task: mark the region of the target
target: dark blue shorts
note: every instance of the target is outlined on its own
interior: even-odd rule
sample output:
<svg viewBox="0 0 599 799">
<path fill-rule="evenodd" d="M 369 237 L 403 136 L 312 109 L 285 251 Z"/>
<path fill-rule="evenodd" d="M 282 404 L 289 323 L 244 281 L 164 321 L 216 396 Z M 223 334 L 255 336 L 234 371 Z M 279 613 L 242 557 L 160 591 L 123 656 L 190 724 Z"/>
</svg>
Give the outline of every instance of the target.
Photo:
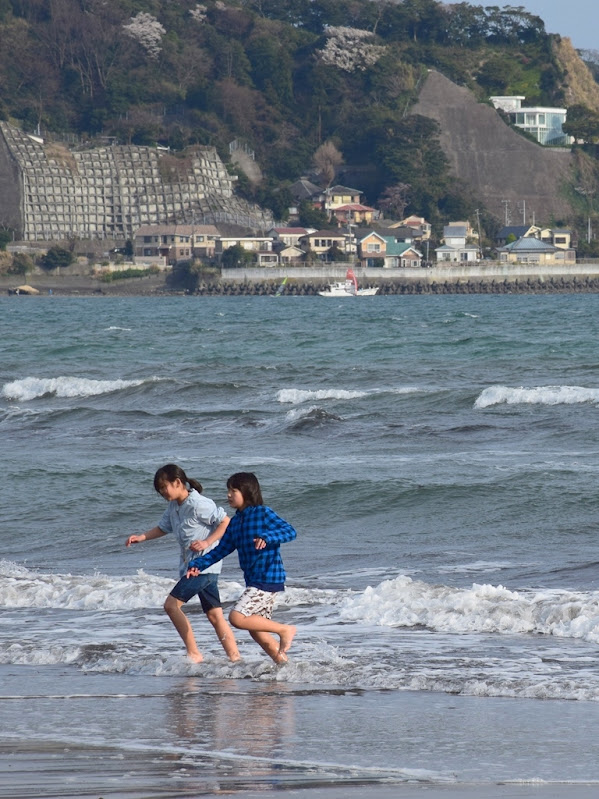
<svg viewBox="0 0 599 799">
<path fill-rule="evenodd" d="M 172 590 L 170 595 L 184 603 L 188 602 L 191 598 L 197 595 L 199 597 L 204 613 L 214 608 L 222 607 L 218 587 L 218 574 L 214 573 L 208 573 L 188 578 L 184 575 Z"/>
</svg>

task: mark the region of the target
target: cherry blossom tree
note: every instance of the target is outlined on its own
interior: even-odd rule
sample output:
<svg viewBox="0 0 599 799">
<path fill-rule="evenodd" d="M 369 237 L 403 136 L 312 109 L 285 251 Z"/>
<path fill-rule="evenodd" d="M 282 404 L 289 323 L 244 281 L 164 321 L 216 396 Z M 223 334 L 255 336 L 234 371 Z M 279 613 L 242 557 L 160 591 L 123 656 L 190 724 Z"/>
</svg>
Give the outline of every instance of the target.
<svg viewBox="0 0 599 799">
<path fill-rule="evenodd" d="M 335 26 L 328 26 L 325 31 L 327 38 L 326 46 L 318 52 L 323 62 L 328 65 L 333 66 L 350 73 L 358 71 L 364 71 L 378 61 L 384 53 L 386 48 L 373 43 L 374 36 L 372 32 L 355 28 Z"/>
<path fill-rule="evenodd" d="M 156 18 L 149 13 L 141 12 L 135 17 L 131 18 L 131 22 L 127 25 L 123 25 L 123 29 L 126 34 L 138 42 L 145 50 L 151 59 L 156 60 L 160 53 L 162 48 L 161 41 L 166 32 L 166 30 Z"/>
</svg>

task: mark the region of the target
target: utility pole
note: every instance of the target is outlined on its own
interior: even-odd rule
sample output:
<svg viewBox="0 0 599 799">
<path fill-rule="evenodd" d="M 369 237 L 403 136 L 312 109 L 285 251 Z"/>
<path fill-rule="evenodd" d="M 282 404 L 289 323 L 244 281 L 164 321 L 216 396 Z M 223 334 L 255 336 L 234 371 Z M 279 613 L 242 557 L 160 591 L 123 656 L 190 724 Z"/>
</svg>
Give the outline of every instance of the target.
<svg viewBox="0 0 599 799">
<path fill-rule="evenodd" d="M 508 226 L 510 224 L 511 220 L 509 212 L 509 200 L 503 200 L 501 201 L 504 206 L 505 214 L 505 226 Z"/>
<path fill-rule="evenodd" d="M 523 199 L 520 206 L 519 205 L 519 210 L 521 210 L 522 214 L 522 223 L 524 227 L 526 224 L 526 201 L 527 200 Z"/>
<path fill-rule="evenodd" d="M 475 213 L 477 218 L 478 238 L 479 260 L 482 260 L 482 242 L 480 222 L 480 212 L 478 208 L 475 211 Z"/>
</svg>

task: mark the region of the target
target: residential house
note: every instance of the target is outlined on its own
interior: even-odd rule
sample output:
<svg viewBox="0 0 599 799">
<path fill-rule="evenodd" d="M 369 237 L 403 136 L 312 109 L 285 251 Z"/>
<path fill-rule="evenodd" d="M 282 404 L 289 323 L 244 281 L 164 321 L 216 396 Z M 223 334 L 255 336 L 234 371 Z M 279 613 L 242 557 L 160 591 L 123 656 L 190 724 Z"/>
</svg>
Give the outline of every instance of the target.
<svg viewBox="0 0 599 799">
<path fill-rule="evenodd" d="M 406 243 L 411 243 L 419 240 L 417 237 L 418 233 L 415 229 L 406 225 L 400 225 L 398 224 L 389 226 L 388 230 L 393 232 L 392 234 L 396 241 L 400 241 Z"/>
<path fill-rule="evenodd" d="M 205 259 L 212 259 L 215 255 L 216 240 L 220 237 L 220 233 L 217 227 L 213 225 L 192 225 L 192 247 L 194 256 Z"/>
<path fill-rule="evenodd" d="M 443 245 L 435 249 L 436 257 L 437 262 L 474 262 L 478 260 L 480 256 L 479 246 L 466 243 L 471 233 L 468 223 L 462 222 L 454 222 L 444 227 L 443 236 Z"/>
<path fill-rule="evenodd" d="M 528 225 L 506 225 L 499 230 L 496 236 L 496 244 L 499 246 L 503 246 L 507 243 L 509 238 L 512 241 L 522 237 L 530 237 L 541 238 L 541 228 L 535 225 Z"/>
<path fill-rule="evenodd" d="M 301 178 L 289 187 L 290 192 L 295 201 L 293 206 L 288 209 L 289 213 L 289 218 L 294 220 L 299 218 L 299 207 L 302 202 L 309 202 L 316 208 L 322 208 L 323 204 L 323 192 L 321 188 L 306 178 Z"/>
<path fill-rule="evenodd" d="M 345 204 L 331 209 L 331 217 L 335 219 L 340 226 L 351 224 L 358 225 L 370 225 L 378 212 L 373 208 L 357 203 L 351 204 Z"/>
<path fill-rule="evenodd" d="M 298 246 L 292 245 L 281 247 L 278 251 L 279 262 L 282 264 L 297 265 L 302 263 L 305 260 L 306 252 Z"/>
<path fill-rule="evenodd" d="M 552 243 L 555 246 L 564 249 L 570 249 L 572 244 L 572 231 L 568 229 L 555 228 L 557 229 L 543 229 L 540 234 L 541 241 Z"/>
<path fill-rule="evenodd" d="M 318 186 L 307 179 L 303 177 L 293 183 L 289 188 L 289 190 L 292 196 L 298 203 L 298 204 L 306 200 L 312 200 L 315 196 L 317 197 L 322 194 L 322 189 Z"/>
<path fill-rule="evenodd" d="M 498 249 L 498 255 L 501 263 L 510 263 L 544 265 L 559 265 L 570 266 L 576 264 L 576 252 L 572 249 L 565 249 L 533 237 L 523 237 Z"/>
<path fill-rule="evenodd" d="M 255 260 L 257 266 L 270 267 L 278 266 L 280 262 L 279 254 L 271 249 L 262 249 L 254 252 Z"/>
<path fill-rule="evenodd" d="M 399 241 L 393 236 L 385 236 L 376 231 L 371 231 L 358 241 L 358 246 L 360 262 L 363 267 L 371 268 L 375 267 L 390 268 L 420 267 L 422 263 L 422 254 L 410 243 Z"/>
<path fill-rule="evenodd" d="M 363 264 L 367 261 L 367 266 L 383 266 L 382 261 L 386 254 L 388 237 L 376 231 L 371 231 L 358 240 L 358 254 L 360 259 Z"/>
<path fill-rule="evenodd" d="M 345 205 L 360 204 L 362 193 L 358 190 L 339 185 L 334 186 L 326 189 L 323 193 L 323 211 L 330 212 L 339 207 Z"/>
<path fill-rule="evenodd" d="M 274 247 L 281 246 L 298 246 L 301 238 L 311 231 L 302 227 L 272 227 L 267 233 L 268 236 L 272 238 Z"/>
<path fill-rule="evenodd" d="M 300 239 L 300 243 L 303 247 L 307 248 L 322 260 L 327 260 L 328 254 L 331 248 L 336 247 L 343 252 L 350 254 L 352 250 L 352 236 L 339 230 L 319 230 L 305 235 Z"/>
<path fill-rule="evenodd" d="M 153 263 L 161 265 L 172 265 L 186 260 L 190 260 L 193 256 L 193 241 L 194 227 L 190 225 L 144 225 L 136 230 L 134 238 L 134 258 L 135 262 Z"/>
<path fill-rule="evenodd" d="M 273 254 L 272 239 L 270 236 L 255 237 L 221 236 L 215 242 L 215 257 L 220 260 L 224 252 L 233 246 L 240 245 L 246 250 L 256 254 L 261 253 L 261 256 L 256 255 L 256 261 L 267 260 L 265 253 Z M 275 253 L 275 260 L 278 260 Z"/>
<path fill-rule="evenodd" d="M 420 217 L 416 215 L 410 215 L 396 225 L 399 226 L 406 226 L 411 228 L 414 232 L 414 240 L 430 240 L 432 227 L 430 223 L 428 223 L 424 217 Z"/>
</svg>

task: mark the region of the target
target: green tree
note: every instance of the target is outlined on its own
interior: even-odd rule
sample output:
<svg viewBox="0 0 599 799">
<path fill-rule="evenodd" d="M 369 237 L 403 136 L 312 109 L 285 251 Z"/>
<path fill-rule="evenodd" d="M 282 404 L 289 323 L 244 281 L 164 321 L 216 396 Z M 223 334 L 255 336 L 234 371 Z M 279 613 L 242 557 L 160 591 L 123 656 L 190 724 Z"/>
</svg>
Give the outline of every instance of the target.
<svg viewBox="0 0 599 799">
<path fill-rule="evenodd" d="M 13 237 L 12 231 L 4 229 L 5 230 L 0 230 L 0 250 L 5 251 L 9 242 L 12 241 Z"/>
<path fill-rule="evenodd" d="M 224 251 L 222 255 L 221 262 L 223 268 L 242 268 L 247 266 L 252 262 L 253 258 L 252 253 L 248 251 L 240 244 L 235 244 Z"/>
<path fill-rule="evenodd" d="M 327 257 L 329 261 L 334 262 L 343 262 L 348 260 L 347 254 L 342 251 L 336 242 L 327 250 Z"/>
<path fill-rule="evenodd" d="M 491 93 L 500 92 L 504 92 L 517 78 L 518 72 L 518 68 L 514 61 L 505 57 L 505 55 L 497 55 L 487 60 L 480 69 L 477 75 L 477 82 Z"/>
<path fill-rule="evenodd" d="M 300 204 L 299 211 L 299 222 L 302 227 L 321 229 L 325 228 L 329 223 L 327 215 L 321 210 L 315 207 L 308 201 L 304 201 Z"/>
<path fill-rule="evenodd" d="M 583 105 L 578 104 L 569 107 L 567 111 L 567 120 L 562 126 L 565 133 L 572 136 L 576 139 L 581 140 L 586 143 L 596 143 L 599 138 L 599 113 L 590 109 Z"/>
<path fill-rule="evenodd" d="M 67 249 L 57 246 L 53 246 L 48 251 L 40 260 L 40 264 L 44 269 L 51 270 L 61 267 L 69 266 L 74 260 L 73 253 Z"/>
<path fill-rule="evenodd" d="M 24 275 L 28 272 L 33 270 L 34 266 L 32 258 L 27 253 L 14 253 L 13 260 L 9 272 L 13 274 Z"/>
</svg>

